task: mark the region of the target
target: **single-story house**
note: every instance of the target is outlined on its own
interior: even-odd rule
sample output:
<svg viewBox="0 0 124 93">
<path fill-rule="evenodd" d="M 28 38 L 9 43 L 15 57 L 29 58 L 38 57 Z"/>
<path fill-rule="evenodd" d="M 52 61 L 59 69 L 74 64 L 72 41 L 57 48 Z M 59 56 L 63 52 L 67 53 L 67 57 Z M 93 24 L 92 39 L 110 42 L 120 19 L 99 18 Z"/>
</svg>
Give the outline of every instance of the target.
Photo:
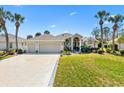
<svg viewBox="0 0 124 93">
<path fill-rule="evenodd" d="M 43 35 L 28 39 L 25 39 L 18 37 L 18 48 L 20 48 L 26 50 L 26 52 L 33 53 L 58 53 L 62 51 L 63 49 L 67 49 L 75 52 L 75 51 L 79 52 L 81 51 L 81 47 L 84 43 L 83 41 L 83 37 L 79 34 L 75 33 L 77 34 L 62 33 L 64 34 L 62 34 L 55 36 L 54 36 L 50 34 L 43 34 Z M 15 36 L 11 34 L 9 34 L 9 48 L 11 49 L 15 49 Z M 0 50 L 4 50 L 6 48 L 5 37 L 6 36 L 2 35 L 0 37 Z"/>
<path fill-rule="evenodd" d="M 12 34 L 8 34 L 9 40 L 9 49 L 11 50 L 12 49 L 16 49 L 15 36 Z M 19 37 L 18 38 L 18 48 L 25 49 L 27 48 L 26 41 L 26 39 Z M 5 36 L 6 35 L 2 34 L 0 36 L 0 50 L 5 50 L 6 46 L 6 43 Z"/>
<path fill-rule="evenodd" d="M 120 37 L 119 37 L 116 42 L 117 42 L 120 50 L 124 50 L 124 36 Z"/>
<path fill-rule="evenodd" d="M 50 34 L 46 34 L 32 38 L 27 40 L 27 42 L 28 52 L 35 53 L 35 52 L 42 53 L 51 53 L 55 52 L 57 53 L 63 50 L 63 49 L 67 49 L 73 51 L 81 51 L 81 47 L 83 43 L 82 42 L 83 38 L 82 40 L 83 37 L 82 36 L 78 34 L 74 34 L 74 35 L 67 33 L 63 33 L 65 34 L 59 34 L 61 35 L 54 36 Z"/>
<path fill-rule="evenodd" d="M 23 39 L 25 38 L 18 37 L 18 48 L 21 49 L 26 50 L 26 52 L 31 53 L 58 53 L 65 49 L 70 50 L 74 52 L 80 52 L 81 50 L 81 46 L 85 45 L 89 45 L 90 47 L 90 45 L 88 42 L 87 44 L 88 38 L 85 38 L 79 34 L 75 33 L 77 34 L 64 33 L 56 36 L 54 36 L 50 34 L 43 34 L 43 35 L 28 39 Z M 15 40 L 15 36 L 13 34 L 9 34 L 9 49 L 15 49 L 16 47 Z M 4 50 L 6 47 L 6 43 L 5 36 L 6 35 L 2 34 L 0 36 L 0 50 Z M 119 39 L 115 39 L 115 44 L 117 45 L 118 49 L 124 50 L 124 42 L 123 40 L 119 41 L 117 40 Z M 112 41 L 108 42 L 111 43 L 112 43 Z M 91 46 L 94 47 L 94 45 Z"/>
<path fill-rule="evenodd" d="M 115 41 L 115 49 L 124 50 L 124 39 L 120 39 L 120 38 L 121 37 L 117 38 L 113 41 Z M 107 43 L 112 44 L 112 40 Z"/>
</svg>

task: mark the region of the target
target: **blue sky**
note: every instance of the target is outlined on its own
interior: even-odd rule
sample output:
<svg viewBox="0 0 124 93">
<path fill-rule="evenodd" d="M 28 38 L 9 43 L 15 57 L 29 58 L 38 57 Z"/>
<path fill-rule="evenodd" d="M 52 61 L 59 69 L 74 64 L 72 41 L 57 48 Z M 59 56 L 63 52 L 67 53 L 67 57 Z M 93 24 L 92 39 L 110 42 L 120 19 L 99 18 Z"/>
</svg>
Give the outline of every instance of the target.
<svg viewBox="0 0 124 93">
<path fill-rule="evenodd" d="M 39 6 L 34 5 L 30 6 L 28 5 L 26 6 L 3 6 L 5 10 L 8 10 L 14 13 L 14 12 L 22 14 L 25 18 L 26 18 L 24 22 L 21 26 L 19 32 L 19 36 L 26 38 L 26 36 L 30 34 L 33 35 L 37 32 L 41 32 L 43 35 L 44 30 L 48 30 L 52 33 L 50 34 L 57 35 L 62 33 L 66 33 L 66 32 L 74 34 L 74 33 L 78 33 L 84 36 L 91 36 L 91 31 L 92 31 L 94 27 L 98 26 L 96 21 L 97 21 L 94 17 L 94 16 L 97 12 L 97 11 L 101 10 L 105 10 L 111 12 L 112 15 L 119 14 L 124 14 L 124 6 L 93 6 L 89 5 L 83 6 L 85 5 L 77 6 L 69 6 L 71 5 L 65 6 L 47 6 L 43 5 Z M 15 30 L 14 23 L 7 22 L 7 28 L 9 33 L 15 33 Z"/>
</svg>

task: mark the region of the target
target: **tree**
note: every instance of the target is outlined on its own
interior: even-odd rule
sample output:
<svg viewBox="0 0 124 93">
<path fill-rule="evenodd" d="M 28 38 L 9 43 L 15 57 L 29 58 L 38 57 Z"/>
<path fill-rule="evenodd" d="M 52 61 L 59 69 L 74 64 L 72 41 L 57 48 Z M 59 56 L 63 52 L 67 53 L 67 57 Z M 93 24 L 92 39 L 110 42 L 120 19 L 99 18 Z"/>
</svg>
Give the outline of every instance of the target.
<svg viewBox="0 0 124 93">
<path fill-rule="evenodd" d="M 16 46 L 16 50 L 18 50 L 18 33 L 20 25 L 22 24 L 25 18 L 21 15 L 16 13 L 14 15 L 14 20 L 13 20 L 15 23 L 16 31 L 15 32 L 15 36 Z"/>
<path fill-rule="evenodd" d="M 104 28 L 103 32 L 105 37 L 105 42 L 108 41 L 109 36 L 108 38 L 110 32 L 110 28 L 108 27 L 104 27 L 103 30 Z"/>
<path fill-rule="evenodd" d="M 33 38 L 33 36 L 31 35 L 27 35 L 27 39 Z"/>
<path fill-rule="evenodd" d="M 99 40 L 100 33 L 98 32 L 100 31 L 96 26 L 96 29 L 95 27 L 91 33 L 95 38 L 97 40 Z"/>
<path fill-rule="evenodd" d="M 99 19 L 99 22 L 101 34 L 101 47 L 103 50 L 104 45 L 103 47 L 103 25 L 104 23 L 108 18 L 110 14 L 107 12 L 103 10 L 104 11 L 98 11 L 96 15 L 95 14 L 95 18 Z"/>
<path fill-rule="evenodd" d="M 41 33 L 39 32 L 38 31 L 35 35 L 35 37 L 40 36 L 41 36 Z"/>
<path fill-rule="evenodd" d="M 12 21 L 13 19 L 13 17 L 11 13 L 12 12 L 6 11 L 1 7 L 0 10 L 0 26 L 1 30 L 3 30 L 5 34 L 6 44 L 6 51 L 10 50 L 9 49 L 9 41 L 8 34 L 6 26 L 6 20 Z"/>
<path fill-rule="evenodd" d="M 109 17 L 108 21 L 112 23 L 113 23 L 112 30 L 113 28 L 112 39 L 112 46 L 113 44 L 112 49 L 114 53 L 115 50 L 115 34 L 118 30 L 119 26 L 119 23 L 122 23 L 124 19 L 124 16 L 123 16 L 119 14 L 118 15 L 112 16 Z"/>
<path fill-rule="evenodd" d="M 44 34 L 50 34 L 50 31 L 46 30 L 45 29 Z"/>
</svg>

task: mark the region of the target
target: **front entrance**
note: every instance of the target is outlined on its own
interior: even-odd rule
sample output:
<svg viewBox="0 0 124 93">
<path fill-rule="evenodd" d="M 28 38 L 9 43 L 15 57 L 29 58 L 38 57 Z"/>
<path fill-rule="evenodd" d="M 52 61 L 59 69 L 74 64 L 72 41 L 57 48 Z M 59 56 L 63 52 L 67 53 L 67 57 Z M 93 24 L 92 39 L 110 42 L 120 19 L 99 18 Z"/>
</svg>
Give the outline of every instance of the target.
<svg viewBox="0 0 124 93">
<path fill-rule="evenodd" d="M 78 41 L 80 41 L 78 37 L 75 37 L 73 40 L 73 50 L 75 51 L 79 51 L 80 49 L 80 42 Z"/>
</svg>

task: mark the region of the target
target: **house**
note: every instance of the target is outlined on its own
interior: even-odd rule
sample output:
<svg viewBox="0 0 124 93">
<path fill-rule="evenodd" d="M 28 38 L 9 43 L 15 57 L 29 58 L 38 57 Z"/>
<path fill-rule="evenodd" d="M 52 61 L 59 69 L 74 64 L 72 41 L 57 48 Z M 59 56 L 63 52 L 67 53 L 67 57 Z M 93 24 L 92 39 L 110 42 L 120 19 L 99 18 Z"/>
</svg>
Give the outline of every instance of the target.
<svg viewBox="0 0 124 93">
<path fill-rule="evenodd" d="M 12 49 L 16 49 L 15 36 L 12 34 L 8 34 L 9 40 L 9 49 L 11 50 Z M 0 50 L 5 50 L 6 46 L 6 43 L 5 36 L 6 35 L 2 34 L 0 36 Z M 26 45 L 27 47 L 26 43 L 26 39 L 24 39 L 20 37 L 18 37 L 18 48 L 26 49 Z"/>
<path fill-rule="evenodd" d="M 118 38 L 117 38 L 113 41 L 115 41 L 115 50 L 124 50 L 124 37 L 120 37 Z M 109 45 L 112 45 L 112 40 L 108 42 Z M 113 46 L 111 46 L 111 47 L 112 47 Z"/>
<path fill-rule="evenodd" d="M 62 33 L 64 34 L 62 34 L 55 36 L 54 36 L 50 34 L 43 34 L 43 35 L 28 39 L 25 39 L 18 37 L 18 48 L 24 49 L 25 50 L 30 53 L 58 53 L 65 49 L 70 50 L 75 52 L 79 52 L 81 51 L 81 47 L 84 43 L 83 41 L 83 37 L 79 34 L 75 33 L 77 34 Z M 9 34 L 9 48 L 11 49 L 15 49 L 15 36 L 11 34 Z M 6 48 L 5 43 L 5 37 L 6 36 L 2 35 L 0 37 L 0 50 L 4 50 Z"/>
<path fill-rule="evenodd" d="M 79 51 L 77 52 L 81 51 L 82 41 L 82 36 L 78 34 L 74 34 L 74 35 L 68 33 L 64 33 L 56 36 L 54 36 L 50 34 L 46 34 L 32 38 L 27 40 L 27 42 L 28 52 L 35 53 L 35 52 L 42 53 L 54 53 L 52 52 L 58 53 L 64 49 L 67 49 L 73 51 Z"/>
<path fill-rule="evenodd" d="M 116 43 L 117 43 L 120 50 L 124 50 L 124 36 L 119 37 L 116 41 Z"/>
</svg>

